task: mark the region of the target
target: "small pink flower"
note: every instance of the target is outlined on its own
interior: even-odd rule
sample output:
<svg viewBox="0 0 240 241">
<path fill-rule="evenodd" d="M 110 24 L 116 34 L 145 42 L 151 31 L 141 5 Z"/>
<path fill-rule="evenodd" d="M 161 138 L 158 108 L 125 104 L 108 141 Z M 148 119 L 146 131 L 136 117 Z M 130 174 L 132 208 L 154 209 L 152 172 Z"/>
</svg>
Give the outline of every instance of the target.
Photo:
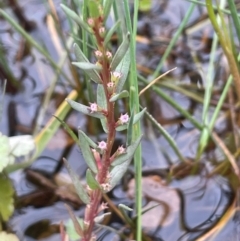
<svg viewBox="0 0 240 241">
<path fill-rule="evenodd" d="M 109 82 L 108 84 L 107 82 L 107 87 L 110 88 L 114 87 L 114 83 L 113 82 Z"/>
<path fill-rule="evenodd" d="M 123 115 L 122 113 L 119 119 L 121 123 L 121 124 L 125 124 L 129 121 L 129 117 L 127 113 Z"/>
<path fill-rule="evenodd" d="M 98 148 L 100 148 L 102 150 L 106 150 L 107 148 L 107 143 L 103 141 L 102 141 L 98 143 Z"/>
<path fill-rule="evenodd" d="M 90 113 L 93 113 L 98 111 L 98 107 L 96 103 L 90 103 Z"/>
<path fill-rule="evenodd" d="M 94 26 L 94 22 L 93 18 L 89 18 L 87 21 L 90 26 Z"/>
<path fill-rule="evenodd" d="M 109 59 L 113 58 L 112 57 L 112 53 L 109 51 L 106 52 L 106 57 Z"/>
<path fill-rule="evenodd" d="M 102 187 L 103 191 L 107 192 L 111 190 L 111 185 L 108 183 L 102 183 L 101 186 Z"/>
<path fill-rule="evenodd" d="M 103 55 L 101 51 L 97 50 L 95 51 L 95 55 L 97 58 L 101 58 Z"/>
</svg>

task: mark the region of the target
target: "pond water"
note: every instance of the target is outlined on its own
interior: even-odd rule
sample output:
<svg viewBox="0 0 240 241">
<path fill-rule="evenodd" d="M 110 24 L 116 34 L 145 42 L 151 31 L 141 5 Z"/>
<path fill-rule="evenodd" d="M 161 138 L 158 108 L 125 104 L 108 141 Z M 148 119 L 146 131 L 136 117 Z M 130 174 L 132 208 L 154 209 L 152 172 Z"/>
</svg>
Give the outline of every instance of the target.
<svg viewBox="0 0 240 241">
<path fill-rule="evenodd" d="M 174 166 L 180 163 L 175 153 L 164 138 L 148 123 L 142 123 L 144 136 L 142 143 L 143 163 L 143 202 L 146 208 L 159 204 L 143 216 L 143 230 L 150 240 L 176 241 L 199 240 L 213 240 L 218 241 L 237 240 L 237 225 L 239 220 L 236 214 L 216 237 L 203 239 L 199 238 L 209 231 L 227 211 L 235 201 L 235 194 L 227 176 L 218 175 L 208 176 L 216 164 L 212 156 L 220 154 L 218 149 L 214 149 L 205 154 L 196 173 L 192 173 L 192 166 Z M 78 148 L 63 129 L 59 130 L 42 154 L 29 169 L 17 171 L 11 174 L 17 196 L 17 208 L 9 223 L 12 231 L 16 232 L 21 241 L 55 241 L 60 240 L 59 229 L 60 220 L 66 221 L 70 219 L 63 202 L 70 204 L 75 211 L 76 215 L 82 216 L 85 208 L 78 200 L 74 191 L 59 186 L 59 182 L 66 183 L 69 178 L 61 163 L 62 157 L 66 157 L 82 179 L 86 170 L 86 165 Z M 9 136 L 32 133 L 36 122 L 41 127 L 45 125 L 60 103 L 64 100 L 70 89 L 68 81 L 61 77 L 54 90 L 54 94 L 42 119 L 37 118 L 40 111 L 44 96 L 51 82 L 56 75 L 44 57 L 34 48 L 29 49 L 24 39 L 4 20 L 0 18 L 0 41 L 6 52 L 7 61 L 14 76 L 21 85 L 20 90 L 10 85 L 4 98 L 4 105 L 2 119 L 0 123 L 1 132 Z M 139 71 L 145 76 L 155 69 L 176 28 L 180 23 L 190 5 L 187 1 L 153 1 L 151 12 L 139 14 L 137 49 L 137 60 Z M 178 112 L 161 98 L 152 92 L 150 98 L 149 110 L 166 129 L 176 142 L 182 154 L 190 160 L 194 159 L 199 138 L 199 131 L 188 121 L 179 117 Z M 182 83 L 202 82 L 201 78 L 192 59 L 191 51 L 195 51 L 202 61 L 202 66 L 206 67 L 209 53 L 202 44 L 201 34 L 208 32 L 209 42 L 212 37 L 212 30 L 209 25 L 202 30 L 195 32 L 188 38 L 180 37 L 170 59 L 163 65 L 162 72 L 176 66 L 179 68 L 170 77 Z M 47 49 L 52 58 L 58 63 L 61 56 L 61 44 L 59 48 L 48 17 L 48 2 L 21 0 L 19 3 L 22 8 L 27 19 L 35 23 L 35 28 L 30 32 L 32 37 Z M 134 191 L 133 168 L 130 167 L 126 177 L 109 195 L 114 204 L 124 203 L 130 207 L 134 207 Z M 193 116 L 198 119 L 201 115 L 202 107 L 183 95 L 166 88 L 166 93 L 174 99 L 186 109 L 193 108 Z M 88 131 L 88 120 L 73 111 L 67 118 L 67 123 L 75 128 L 80 127 Z M 127 235 L 130 231 L 114 213 L 105 225 L 121 230 Z M 55 6 L 63 32 L 67 36 L 68 28 L 65 16 L 59 6 L 62 1 L 53 1 Z M 112 231 L 99 231 L 99 240 L 121 240 Z M 205 14 L 204 8 L 196 7 L 189 21 L 189 26 Z M 220 121 L 217 127 L 219 132 L 226 130 L 226 121 Z M 173 167 L 177 169 L 173 177 L 169 182 L 168 177 Z M 71 76 L 67 63 L 63 68 L 67 76 Z M 6 11 L 12 15 L 11 7 L 5 7 Z M 124 140 L 124 136 L 118 135 L 119 141 Z M 8 76 L 1 75 L 1 81 Z"/>
</svg>

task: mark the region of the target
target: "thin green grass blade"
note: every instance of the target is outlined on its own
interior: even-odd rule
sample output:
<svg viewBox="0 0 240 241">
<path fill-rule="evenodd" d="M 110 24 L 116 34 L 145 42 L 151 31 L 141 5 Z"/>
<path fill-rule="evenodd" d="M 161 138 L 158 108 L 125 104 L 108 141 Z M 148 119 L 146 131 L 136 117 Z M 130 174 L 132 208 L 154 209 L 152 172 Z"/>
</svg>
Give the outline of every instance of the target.
<svg viewBox="0 0 240 241">
<path fill-rule="evenodd" d="M 129 1 L 124 0 L 124 7 L 126 20 L 127 30 L 130 34 L 130 58 L 131 62 L 130 73 L 130 79 L 129 83 L 130 89 L 130 111 L 134 110 L 135 114 L 139 112 L 139 107 L 138 86 L 137 70 L 136 61 L 136 40 L 137 26 L 138 18 L 139 2 L 138 0 L 134 0 L 134 6 L 133 23 L 131 23 L 131 18 L 129 6 Z M 142 164 L 141 143 L 135 153 L 134 158 L 135 176 L 136 184 L 135 197 L 136 213 L 138 217 L 137 221 L 137 225 L 136 236 L 137 241 L 142 241 L 142 219 L 141 215 L 142 211 L 142 185 L 141 187 L 142 179 Z M 133 132 L 133 141 L 137 139 L 141 135 L 140 122 L 138 122 L 134 125 Z"/>
<path fill-rule="evenodd" d="M 236 31 L 238 38 L 239 44 L 240 42 L 240 21 L 238 15 L 237 8 L 234 1 L 232 0 L 228 0 L 228 3 L 231 14 Z"/>
<path fill-rule="evenodd" d="M 174 107 L 177 111 L 192 123 L 197 129 L 201 130 L 203 128 L 201 123 L 200 123 L 193 117 L 191 113 L 190 113 L 184 109 L 175 101 L 160 88 L 155 86 L 150 87 L 163 99 L 169 104 Z M 144 77 L 140 76 L 139 75 L 139 80 L 143 82 L 143 83 L 147 85 L 148 83 L 148 82 Z"/>
<path fill-rule="evenodd" d="M 155 119 L 149 112 L 145 111 L 145 114 L 147 117 L 152 123 L 159 131 L 164 137 L 172 148 L 176 154 L 179 159 L 180 160 L 184 162 L 186 161 L 184 157 L 182 155 L 178 148 L 176 143 L 173 139 L 168 133 Z"/>
<path fill-rule="evenodd" d="M 78 177 L 74 171 L 73 171 L 68 162 L 64 157 L 63 159 L 64 163 L 67 169 L 72 181 L 77 193 L 79 197 L 85 204 L 89 204 L 90 202 L 90 198 L 87 192 L 87 191 L 81 183 Z"/>
</svg>

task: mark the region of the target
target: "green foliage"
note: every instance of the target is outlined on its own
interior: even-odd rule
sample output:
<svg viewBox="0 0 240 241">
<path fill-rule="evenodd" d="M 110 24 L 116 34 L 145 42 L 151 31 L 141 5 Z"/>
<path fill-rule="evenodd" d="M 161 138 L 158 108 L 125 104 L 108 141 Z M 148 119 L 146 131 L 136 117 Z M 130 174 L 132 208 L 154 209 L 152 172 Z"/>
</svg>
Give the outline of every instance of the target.
<svg viewBox="0 0 240 241">
<path fill-rule="evenodd" d="M 68 171 L 73 183 L 79 197 L 85 204 L 89 204 L 90 203 L 90 199 L 88 194 L 86 190 L 81 183 L 78 177 L 74 171 L 73 171 L 68 162 L 65 158 L 63 159 L 66 167 Z"/>
<path fill-rule="evenodd" d="M 6 221 L 10 218 L 13 213 L 14 209 L 14 200 L 13 196 L 14 194 L 14 190 L 12 184 L 10 180 L 7 176 L 2 173 L 0 173 L 0 213 L 0 220 Z"/>
<path fill-rule="evenodd" d="M 129 48 L 129 42 L 130 34 L 128 33 L 124 38 L 122 43 L 119 47 L 117 51 L 114 56 L 110 66 L 111 70 L 115 70 L 119 64 L 123 59 L 125 55 Z M 123 73 L 126 74 L 128 73 Z"/>
<path fill-rule="evenodd" d="M 85 133 L 80 130 L 79 133 L 79 137 L 81 148 L 82 154 L 87 164 L 92 171 L 96 174 L 98 171 L 96 164 L 95 157 L 94 159 L 93 153 L 88 142 L 88 138 Z"/>
<path fill-rule="evenodd" d="M 92 172 L 90 172 L 92 171 L 88 169 L 86 173 L 86 178 L 88 186 L 93 190 L 101 188 L 100 187 L 100 185 L 99 184 L 94 177 Z"/>
</svg>

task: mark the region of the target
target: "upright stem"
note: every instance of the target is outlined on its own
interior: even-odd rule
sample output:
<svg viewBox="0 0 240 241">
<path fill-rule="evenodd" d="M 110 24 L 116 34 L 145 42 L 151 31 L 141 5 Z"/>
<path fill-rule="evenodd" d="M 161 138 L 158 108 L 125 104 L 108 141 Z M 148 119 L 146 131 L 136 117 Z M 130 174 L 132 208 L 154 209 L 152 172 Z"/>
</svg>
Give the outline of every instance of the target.
<svg viewBox="0 0 240 241">
<path fill-rule="evenodd" d="M 116 123 L 114 115 L 114 102 L 110 102 L 111 94 L 108 89 L 108 83 L 111 82 L 111 72 L 109 62 L 106 57 L 107 50 L 103 44 L 104 40 L 102 36 L 100 35 L 99 30 L 103 25 L 104 21 L 103 17 L 99 16 L 98 18 L 93 18 L 93 27 L 92 27 L 97 43 L 98 51 L 100 51 L 103 57 L 100 61 L 99 59 L 99 64 L 101 64 L 102 68 L 101 72 L 99 74 L 101 78 L 107 103 L 107 112 L 106 116 L 108 132 L 107 135 L 107 147 L 103 154 L 101 162 L 102 164 L 98 174 L 97 179 L 100 185 L 106 183 L 108 178 L 109 171 L 110 165 L 110 159 L 113 145 L 115 138 L 116 132 L 115 127 L 116 129 Z M 102 197 L 102 190 L 99 189 L 95 190 L 91 190 L 90 199 L 91 200 L 89 205 L 87 205 L 85 212 L 85 224 L 89 226 L 85 231 L 83 241 L 90 241 L 93 236 L 94 220 L 98 214 L 99 210 L 99 205 L 101 201 Z"/>
</svg>

